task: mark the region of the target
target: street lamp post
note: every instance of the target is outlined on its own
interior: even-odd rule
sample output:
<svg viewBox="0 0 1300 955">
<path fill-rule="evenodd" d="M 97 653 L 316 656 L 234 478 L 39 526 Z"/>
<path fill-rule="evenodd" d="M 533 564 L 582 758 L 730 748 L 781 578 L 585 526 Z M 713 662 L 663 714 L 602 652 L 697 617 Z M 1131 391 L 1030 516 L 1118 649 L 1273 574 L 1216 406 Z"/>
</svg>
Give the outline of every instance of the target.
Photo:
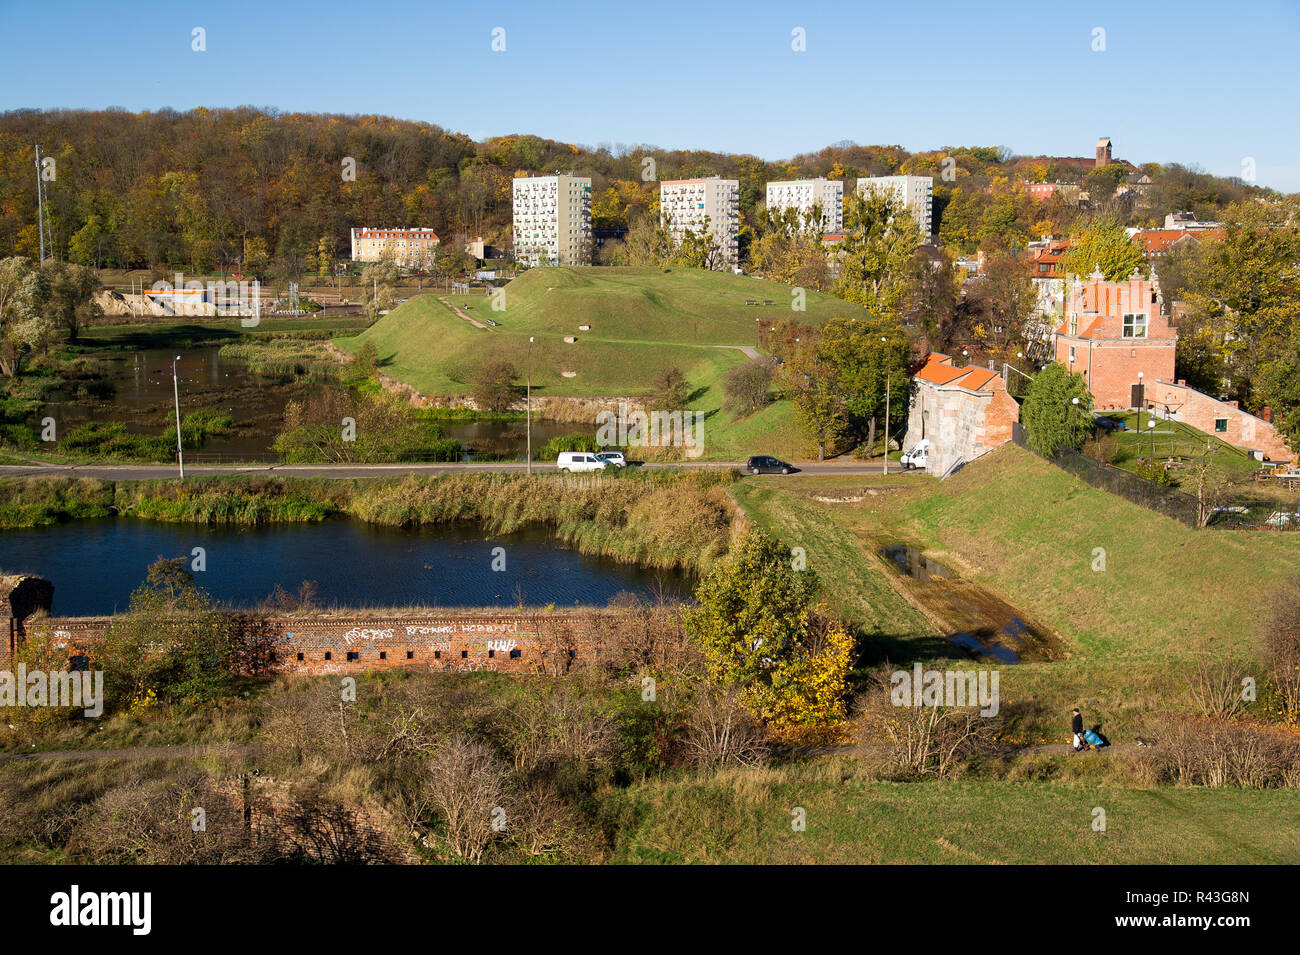
<svg viewBox="0 0 1300 955">
<path fill-rule="evenodd" d="M 1144 371 L 1138 371 L 1138 391 L 1137 424 L 1140 433 L 1141 423 L 1141 417 L 1142 407 L 1145 403 L 1144 382 Z"/>
<path fill-rule="evenodd" d="M 882 460 L 882 474 L 888 475 L 888 455 L 890 412 L 890 395 L 892 371 L 887 368 L 887 377 L 886 410 L 884 421 L 884 450 Z M 887 344 L 886 338 L 882 336 L 882 344 Z M 888 361 L 887 355 L 885 360 Z"/>
<path fill-rule="evenodd" d="M 1150 434 L 1151 452 L 1150 464 L 1153 468 L 1155 464 L 1154 445 L 1154 432 L 1155 424 L 1154 413 L 1152 412 L 1148 421 L 1148 429 Z"/>
<path fill-rule="evenodd" d="M 531 475 L 532 471 L 531 463 L 531 345 L 534 341 L 534 337 L 530 336 L 526 362 L 526 431 L 527 453 L 527 473 Z"/>
<path fill-rule="evenodd" d="M 173 376 L 176 426 L 177 434 L 177 445 L 179 472 L 180 481 L 184 481 L 183 454 L 181 436 L 181 421 L 179 411 L 177 363 L 180 359 L 179 355 L 174 357 L 173 366 Z"/>
</svg>

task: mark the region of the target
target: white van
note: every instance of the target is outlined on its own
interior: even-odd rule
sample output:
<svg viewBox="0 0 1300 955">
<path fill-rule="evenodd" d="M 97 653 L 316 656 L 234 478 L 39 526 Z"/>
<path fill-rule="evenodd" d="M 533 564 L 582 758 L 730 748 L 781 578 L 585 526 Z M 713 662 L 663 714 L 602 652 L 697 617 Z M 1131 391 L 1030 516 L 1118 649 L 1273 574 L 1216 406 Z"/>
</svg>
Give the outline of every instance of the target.
<svg viewBox="0 0 1300 955">
<path fill-rule="evenodd" d="M 929 439 L 923 439 L 905 453 L 898 459 L 905 469 L 928 467 L 928 451 L 930 447 Z"/>
<path fill-rule="evenodd" d="M 607 463 L 599 458 L 595 453 L 587 452 L 563 452 L 558 455 L 556 465 L 557 469 L 567 472 L 579 472 L 603 470 L 607 467 Z"/>
</svg>

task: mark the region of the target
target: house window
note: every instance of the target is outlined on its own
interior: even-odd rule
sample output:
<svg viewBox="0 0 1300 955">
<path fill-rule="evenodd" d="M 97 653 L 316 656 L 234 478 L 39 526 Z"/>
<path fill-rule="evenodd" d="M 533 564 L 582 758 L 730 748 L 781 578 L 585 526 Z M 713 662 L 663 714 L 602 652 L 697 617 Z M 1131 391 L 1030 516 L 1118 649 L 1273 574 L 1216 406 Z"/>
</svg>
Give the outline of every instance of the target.
<svg viewBox="0 0 1300 955">
<path fill-rule="evenodd" d="M 406 659 L 409 660 L 413 659 L 414 655 L 413 651 L 408 650 L 406 653 Z M 435 652 L 435 658 L 437 655 Z"/>
<path fill-rule="evenodd" d="M 359 660 L 359 652 L 354 651 L 350 651 L 346 653 L 346 658 L 348 662 L 354 662 Z"/>
<path fill-rule="evenodd" d="M 332 661 L 332 652 L 328 651 L 324 654 L 325 661 Z"/>
<path fill-rule="evenodd" d="M 1130 338 L 1143 338 L 1147 337 L 1147 316 L 1144 314 L 1125 314 L 1123 318 L 1123 337 Z"/>
<path fill-rule="evenodd" d="M 1215 418 L 1215 433 L 1226 433 L 1228 430 L 1228 418 Z"/>
<path fill-rule="evenodd" d="M 387 660 L 387 655 L 386 651 L 380 651 L 379 656 L 380 660 Z"/>
</svg>

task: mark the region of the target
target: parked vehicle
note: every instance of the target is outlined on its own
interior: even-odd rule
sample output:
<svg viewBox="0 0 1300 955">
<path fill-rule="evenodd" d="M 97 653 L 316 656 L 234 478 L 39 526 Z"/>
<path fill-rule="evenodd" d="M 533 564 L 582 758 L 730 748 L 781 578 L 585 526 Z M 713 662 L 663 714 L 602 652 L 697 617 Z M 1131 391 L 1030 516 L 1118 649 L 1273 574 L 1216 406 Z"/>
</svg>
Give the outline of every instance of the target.
<svg viewBox="0 0 1300 955">
<path fill-rule="evenodd" d="M 794 469 L 790 464 L 770 456 L 752 456 L 747 460 L 746 469 L 752 474 L 771 473 L 790 474 Z"/>
<path fill-rule="evenodd" d="M 900 457 L 899 461 L 905 469 L 928 467 L 928 452 L 930 448 L 929 439 L 922 439 Z"/>
<path fill-rule="evenodd" d="M 571 473 L 604 470 L 607 466 L 607 462 L 599 458 L 595 453 L 587 452 L 561 452 L 557 459 L 556 466 L 559 470 Z"/>
<path fill-rule="evenodd" d="M 610 451 L 597 453 L 596 457 L 610 465 L 619 468 L 625 467 L 627 463 L 625 456 L 622 452 Z"/>
</svg>

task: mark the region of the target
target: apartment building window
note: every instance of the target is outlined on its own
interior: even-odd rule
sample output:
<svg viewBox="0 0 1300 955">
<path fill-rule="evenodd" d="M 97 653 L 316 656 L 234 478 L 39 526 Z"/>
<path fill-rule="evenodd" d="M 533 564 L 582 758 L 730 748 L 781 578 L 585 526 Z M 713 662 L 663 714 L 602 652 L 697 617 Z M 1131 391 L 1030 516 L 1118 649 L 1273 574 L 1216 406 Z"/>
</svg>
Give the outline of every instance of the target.
<svg viewBox="0 0 1300 955">
<path fill-rule="evenodd" d="M 1143 338 L 1147 337 L 1147 316 L 1144 314 L 1125 314 L 1123 318 L 1123 336 L 1129 338 Z"/>
</svg>

